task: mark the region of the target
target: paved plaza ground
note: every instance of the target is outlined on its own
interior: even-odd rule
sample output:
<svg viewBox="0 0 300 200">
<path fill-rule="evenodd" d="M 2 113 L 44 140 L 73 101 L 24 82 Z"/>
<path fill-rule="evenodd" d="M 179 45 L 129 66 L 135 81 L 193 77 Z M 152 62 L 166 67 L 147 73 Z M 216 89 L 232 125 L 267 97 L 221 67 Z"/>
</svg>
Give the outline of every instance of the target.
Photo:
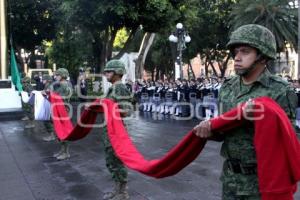
<svg viewBox="0 0 300 200">
<path fill-rule="evenodd" d="M 51 155 L 59 150 L 59 146 L 57 142 L 43 142 L 42 137 L 46 135 L 44 126 L 41 122 L 36 122 L 36 127 L 32 129 L 24 129 L 26 122 L 18 120 L 11 121 L 1 121 L 0 126 L 0 200 L 97 200 L 101 200 L 103 193 L 108 191 L 112 185 L 112 181 L 105 165 L 103 150 L 100 140 L 101 129 L 93 129 L 92 133 L 80 141 L 72 142 L 70 147 L 71 153 L 71 158 L 64 161 L 57 161 Z M 156 179 L 142 175 L 134 171 L 129 171 L 129 192 L 133 200 L 221 200 L 221 185 L 219 179 L 221 171 L 222 160 L 219 155 L 220 147 L 220 143 L 214 142 L 208 142 L 202 154 L 192 163 L 178 174 L 174 176 L 163 179 Z M 134 120 L 129 121 L 128 126 L 129 132 L 134 142 L 142 153 L 148 158 L 158 158 L 162 156 L 186 134 L 197 122 L 196 120 L 184 121 L 179 121 L 161 116 L 153 116 L 149 113 L 144 113 Z M 300 199 L 300 192 L 298 192 L 294 199 Z"/>
</svg>

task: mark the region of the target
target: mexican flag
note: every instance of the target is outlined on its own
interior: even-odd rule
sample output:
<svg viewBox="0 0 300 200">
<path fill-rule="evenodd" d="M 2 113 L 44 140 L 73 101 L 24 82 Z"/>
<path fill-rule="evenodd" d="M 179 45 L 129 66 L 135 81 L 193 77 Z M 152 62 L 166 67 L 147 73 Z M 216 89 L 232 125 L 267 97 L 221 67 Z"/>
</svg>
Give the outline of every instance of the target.
<svg viewBox="0 0 300 200">
<path fill-rule="evenodd" d="M 11 47 L 11 52 L 10 50 L 11 57 L 10 55 L 11 61 L 10 63 L 11 67 L 11 77 L 13 78 L 11 78 L 13 83 L 16 87 L 19 92 L 23 91 L 21 81 L 20 75 L 17 64 L 14 51 L 13 47 Z"/>
</svg>

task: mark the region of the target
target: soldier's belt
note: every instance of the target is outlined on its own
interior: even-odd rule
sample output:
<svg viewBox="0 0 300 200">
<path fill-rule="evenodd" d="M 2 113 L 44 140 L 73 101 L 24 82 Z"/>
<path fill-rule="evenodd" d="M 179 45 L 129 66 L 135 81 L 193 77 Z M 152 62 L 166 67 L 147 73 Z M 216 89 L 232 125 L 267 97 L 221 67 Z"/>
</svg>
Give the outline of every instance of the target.
<svg viewBox="0 0 300 200">
<path fill-rule="evenodd" d="M 234 173 L 238 173 L 248 175 L 252 174 L 256 174 L 257 172 L 257 164 L 253 163 L 254 164 L 249 164 L 241 163 L 240 160 L 236 159 L 230 159 L 226 161 L 227 163 L 227 165 L 226 165 L 229 170 Z"/>
</svg>

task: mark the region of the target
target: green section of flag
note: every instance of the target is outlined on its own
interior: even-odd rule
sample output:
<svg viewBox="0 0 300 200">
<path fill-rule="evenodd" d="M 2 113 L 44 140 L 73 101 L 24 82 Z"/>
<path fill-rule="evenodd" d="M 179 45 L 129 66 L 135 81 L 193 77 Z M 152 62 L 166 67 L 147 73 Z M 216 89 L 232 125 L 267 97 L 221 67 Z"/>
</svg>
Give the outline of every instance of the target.
<svg viewBox="0 0 300 200">
<path fill-rule="evenodd" d="M 19 92 L 23 91 L 21 81 L 20 74 L 18 69 L 16 60 L 14 50 L 12 46 L 11 49 L 11 58 L 10 56 L 11 60 L 10 64 L 11 66 L 11 75 L 13 84 L 14 84 Z"/>
</svg>

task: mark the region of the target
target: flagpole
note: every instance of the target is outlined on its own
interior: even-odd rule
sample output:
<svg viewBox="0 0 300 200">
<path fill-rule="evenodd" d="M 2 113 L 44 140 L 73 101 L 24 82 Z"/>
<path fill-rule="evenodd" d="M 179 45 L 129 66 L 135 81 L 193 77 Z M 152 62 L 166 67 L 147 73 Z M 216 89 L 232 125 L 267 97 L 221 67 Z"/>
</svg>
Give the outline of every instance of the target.
<svg viewBox="0 0 300 200">
<path fill-rule="evenodd" d="M 3 79 L 7 79 L 7 52 L 8 54 L 7 45 L 7 33 L 6 8 L 6 0 L 0 0 L 0 61 L 1 69 L 0 67 L 1 77 L 0 77 L 3 81 Z"/>
</svg>

